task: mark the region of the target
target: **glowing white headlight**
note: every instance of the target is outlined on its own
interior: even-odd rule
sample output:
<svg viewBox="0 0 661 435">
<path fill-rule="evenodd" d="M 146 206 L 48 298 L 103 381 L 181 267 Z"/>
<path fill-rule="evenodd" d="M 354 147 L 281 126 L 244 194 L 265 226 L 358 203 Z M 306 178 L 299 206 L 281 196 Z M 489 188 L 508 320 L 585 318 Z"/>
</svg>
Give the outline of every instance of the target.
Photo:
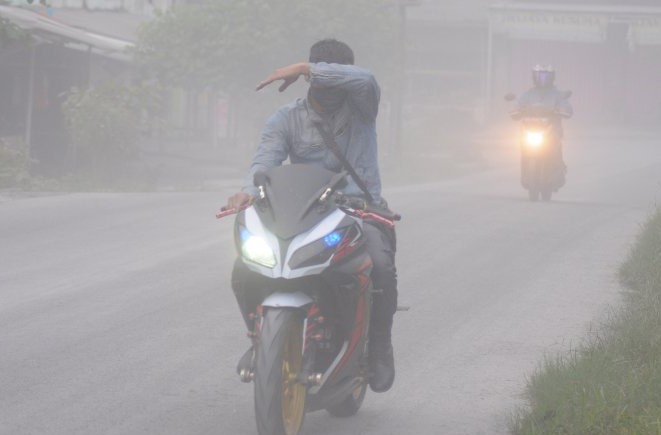
<svg viewBox="0 0 661 435">
<path fill-rule="evenodd" d="M 242 255 L 249 260 L 267 267 L 272 268 L 276 265 L 276 259 L 273 251 L 266 240 L 260 237 L 252 235 L 248 236 L 242 240 L 241 249 Z"/>
<path fill-rule="evenodd" d="M 544 133 L 537 131 L 527 131 L 525 134 L 525 143 L 529 146 L 535 148 L 539 148 L 543 144 L 544 140 Z"/>
</svg>

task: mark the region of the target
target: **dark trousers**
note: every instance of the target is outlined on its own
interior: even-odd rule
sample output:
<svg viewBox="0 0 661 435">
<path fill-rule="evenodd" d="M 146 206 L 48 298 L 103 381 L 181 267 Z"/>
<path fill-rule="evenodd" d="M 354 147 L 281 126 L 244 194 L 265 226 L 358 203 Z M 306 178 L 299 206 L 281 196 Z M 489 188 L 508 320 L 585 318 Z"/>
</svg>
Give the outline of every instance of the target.
<svg viewBox="0 0 661 435">
<path fill-rule="evenodd" d="M 390 341 L 394 314 L 397 307 L 397 275 L 395 263 L 396 237 L 394 229 L 387 228 L 380 225 L 366 223 L 363 227 L 367 240 L 366 248 L 373 262 L 373 267 L 371 275 L 374 292 L 370 328 L 370 339 L 376 341 Z M 260 290 L 267 287 L 267 279 L 247 269 L 247 268 L 239 257 L 235 262 L 232 273 L 231 284 L 240 309 L 249 330 L 253 328 L 252 321 L 249 317 L 249 313 L 253 313 L 265 296 Z"/>
<path fill-rule="evenodd" d="M 367 238 L 367 250 L 373 262 L 373 269 L 371 275 L 374 292 L 372 300 L 372 314 L 370 328 L 370 341 L 390 341 L 393 321 L 393 316 L 396 311 L 398 295 L 397 284 L 397 274 L 395 262 L 396 242 L 395 230 L 367 222 L 363 227 Z"/>
</svg>

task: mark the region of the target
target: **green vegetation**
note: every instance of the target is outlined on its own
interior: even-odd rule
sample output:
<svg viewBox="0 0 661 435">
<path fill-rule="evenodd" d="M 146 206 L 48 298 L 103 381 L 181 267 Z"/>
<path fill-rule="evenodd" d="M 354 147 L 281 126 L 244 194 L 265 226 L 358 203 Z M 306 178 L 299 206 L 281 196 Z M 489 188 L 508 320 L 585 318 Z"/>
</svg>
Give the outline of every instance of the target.
<svg viewBox="0 0 661 435">
<path fill-rule="evenodd" d="M 512 432 L 517 435 L 529 434 L 606 435 L 661 434 L 661 210 L 657 210 L 643 228 L 628 258 L 619 270 L 620 280 L 628 289 L 624 305 L 609 321 L 597 337 L 584 346 L 568 355 L 547 360 L 529 381 L 527 392 L 530 409 L 520 412 L 512 421 Z"/>
<path fill-rule="evenodd" d="M 28 148 L 23 141 L 16 137 L 9 138 L 0 138 L 0 189 L 10 191 L 14 190 L 25 191 L 56 191 L 73 190 L 77 184 L 75 179 L 71 176 L 62 177 L 61 179 L 55 179 L 32 175 L 30 169 L 35 162 L 29 157 Z"/>
<path fill-rule="evenodd" d="M 156 105 L 149 88 L 143 87 L 131 87 L 113 82 L 106 82 L 100 86 L 86 89 L 72 89 L 63 106 L 69 132 L 71 145 L 70 152 L 77 177 L 85 182 L 89 188 L 112 185 L 118 178 L 126 174 L 127 164 L 137 156 L 139 138 L 146 121 L 146 111 Z"/>
<path fill-rule="evenodd" d="M 210 87 L 231 94 L 239 88 L 253 89 L 255 84 L 273 69 L 301 59 L 307 55 L 310 45 L 317 40 L 329 36 L 344 40 L 354 47 L 361 65 L 387 65 L 393 53 L 394 33 L 392 2 L 388 0 L 307 0 L 303 2 L 295 0 L 262 0 L 222 1 L 213 0 L 194 5 L 183 5 L 172 8 L 142 28 L 135 52 L 136 61 L 148 73 L 158 78 L 163 83 L 189 89 L 201 90 Z"/>
<path fill-rule="evenodd" d="M 29 33 L 23 30 L 8 20 L 0 16 L 0 51 L 10 48 L 14 45 L 28 43 L 31 39 Z"/>
<path fill-rule="evenodd" d="M 140 30 L 137 44 L 133 52 L 138 68 L 143 77 L 155 78 L 165 87 L 185 90 L 190 106 L 184 128 L 199 129 L 198 114 L 207 115 L 205 136 L 213 141 L 217 117 L 208 115 L 214 113 L 216 98 L 227 100 L 229 114 L 227 144 L 236 145 L 241 141 L 252 143 L 263 126 L 264 121 L 275 108 L 292 98 L 292 93 L 265 92 L 258 94 L 254 91 L 256 85 L 276 68 L 295 62 L 306 61 L 310 45 L 320 39 L 334 37 L 348 43 L 355 50 L 357 63 L 371 69 L 385 88 L 393 70 L 397 36 L 396 11 L 392 0 L 276 0 L 228 1 L 209 0 L 188 4 L 177 5 L 143 26 Z M 207 97 L 208 110 L 204 113 L 195 111 L 193 104 L 198 97 Z"/>
<path fill-rule="evenodd" d="M 30 160 L 28 156 L 27 148 L 23 142 L 21 142 L 13 146 L 0 138 L 0 188 L 13 187 L 26 187 L 30 180 L 29 171 Z"/>
</svg>

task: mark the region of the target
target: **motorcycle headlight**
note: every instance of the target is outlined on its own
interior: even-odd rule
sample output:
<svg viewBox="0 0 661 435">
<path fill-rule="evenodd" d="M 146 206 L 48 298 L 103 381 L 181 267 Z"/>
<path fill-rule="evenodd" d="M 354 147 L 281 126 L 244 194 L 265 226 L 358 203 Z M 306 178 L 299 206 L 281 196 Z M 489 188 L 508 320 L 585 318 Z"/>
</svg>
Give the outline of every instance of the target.
<svg viewBox="0 0 661 435">
<path fill-rule="evenodd" d="M 274 252 L 265 239 L 261 237 L 252 234 L 244 227 L 240 229 L 241 253 L 244 258 L 250 261 L 264 266 L 272 269 L 277 263 Z"/>
<path fill-rule="evenodd" d="M 539 131 L 527 131 L 525 134 L 525 143 L 533 148 L 539 148 L 544 142 L 544 133 Z"/>
<path fill-rule="evenodd" d="M 291 257 L 288 264 L 291 269 L 295 269 L 315 265 L 323 264 L 330 259 L 332 263 L 339 261 L 350 254 L 362 244 L 362 230 L 356 225 L 351 225 L 346 227 L 340 228 L 298 249 Z"/>
<path fill-rule="evenodd" d="M 325 263 L 333 254 L 337 246 L 342 240 L 345 229 L 334 231 L 319 239 L 300 248 L 293 254 L 288 263 L 290 268 L 295 269 L 312 265 Z"/>
</svg>

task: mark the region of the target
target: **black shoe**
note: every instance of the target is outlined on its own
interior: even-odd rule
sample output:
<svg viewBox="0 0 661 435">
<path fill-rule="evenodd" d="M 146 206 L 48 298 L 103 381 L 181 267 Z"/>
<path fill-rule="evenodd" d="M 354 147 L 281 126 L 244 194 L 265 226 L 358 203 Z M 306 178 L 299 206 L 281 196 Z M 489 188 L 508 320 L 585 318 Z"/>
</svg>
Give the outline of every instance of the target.
<svg viewBox="0 0 661 435">
<path fill-rule="evenodd" d="M 379 393 L 388 391 L 392 386 L 394 381 L 395 375 L 393 348 L 390 342 L 384 343 L 374 342 L 370 348 L 369 352 L 370 368 L 371 372 L 369 380 L 369 384 L 372 391 Z"/>
<path fill-rule="evenodd" d="M 253 347 L 251 346 L 244 354 L 240 359 L 237 365 L 236 370 L 237 373 L 240 377 L 243 370 L 250 370 L 253 363 Z"/>
</svg>

